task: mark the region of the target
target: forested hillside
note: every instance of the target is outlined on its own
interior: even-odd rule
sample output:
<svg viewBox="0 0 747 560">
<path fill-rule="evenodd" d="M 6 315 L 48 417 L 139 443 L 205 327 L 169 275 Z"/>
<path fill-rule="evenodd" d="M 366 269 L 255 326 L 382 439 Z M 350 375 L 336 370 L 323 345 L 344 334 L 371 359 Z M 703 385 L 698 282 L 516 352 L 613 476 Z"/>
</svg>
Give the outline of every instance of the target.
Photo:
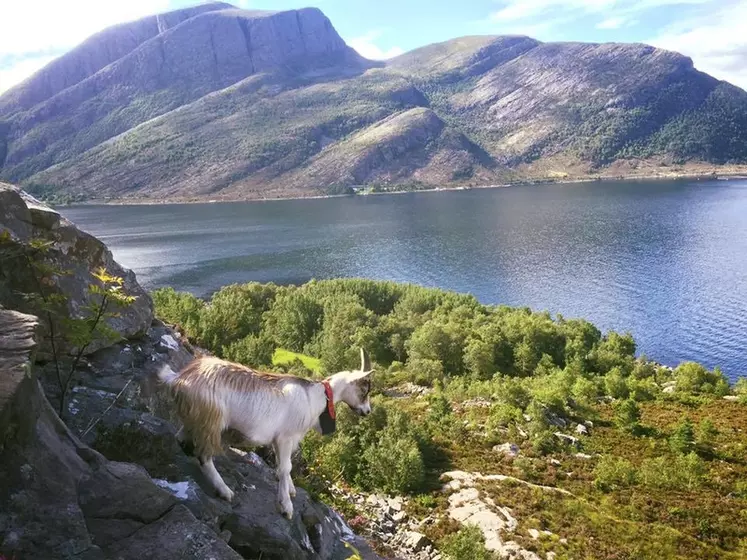
<svg viewBox="0 0 747 560">
<path fill-rule="evenodd" d="M 296 288 L 254 283 L 224 287 L 207 302 L 166 288 L 153 293 L 157 312 L 164 320 L 180 325 L 191 341 L 223 357 L 261 369 L 284 371 L 315 378 L 358 365 L 358 347 L 368 348 L 376 365 L 374 413 L 360 420 L 340 405 L 338 431 L 331 439 L 310 434 L 303 444 L 303 484 L 344 512 L 353 526 L 378 541 L 384 551 L 400 539 L 375 511 L 376 493 L 404 496 L 404 517 L 443 553 L 455 560 L 489 558 L 498 553 L 525 558 L 739 558 L 747 554 L 747 462 L 747 380 L 731 386 L 721 372 L 690 362 L 669 369 L 636 355 L 635 340 L 628 334 L 602 333 L 588 321 L 553 316 L 525 309 L 481 305 L 473 296 L 393 283 L 351 279 L 314 281 Z M 499 526 L 481 526 L 479 531 L 460 521 L 459 488 L 476 488 L 470 504 L 500 516 Z"/>
</svg>

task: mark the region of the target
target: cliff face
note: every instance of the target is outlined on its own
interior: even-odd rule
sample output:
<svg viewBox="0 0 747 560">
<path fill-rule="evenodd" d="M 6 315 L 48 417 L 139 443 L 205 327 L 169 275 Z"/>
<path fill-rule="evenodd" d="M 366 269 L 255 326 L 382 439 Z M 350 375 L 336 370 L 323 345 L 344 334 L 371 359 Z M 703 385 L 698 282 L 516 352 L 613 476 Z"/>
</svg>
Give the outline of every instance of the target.
<svg viewBox="0 0 747 560">
<path fill-rule="evenodd" d="M 343 542 L 351 542 L 369 559 L 379 558 L 349 528 L 336 512 L 312 499 L 300 488 L 294 501 L 295 517 L 288 521 L 275 510 L 277 486 L 274 471 L 258 455 L 233 447 L 215 463 L 238 496 L 232 504 L 216 498 L 194 459 L 186 456 L 177 445 L 170 398 L 154 383 L 154 373 L 166 364 L 178 370 L 194 358 L 178 334 L 153 318 L 149 300 L 130 273 L 117 267 L 104 245 L 13 187 L 0 191 L 0 265 L 2 294 L 33 293 L 39 286 L 31 279 L 18 274 L 15 258 L 21 247 L 33 247 L 35 235 L 47 231 L 54 258 L 74 267 L 66 282 L 45 287 L 49 299 L 54 292 L 78 303 L 69 312 L 80 311 L 86 304 L 77 299 L 91 281 L 82 269 L 105 261 L 112 270 L 129 276 L 124 289 L 143 300 L 142 312 L 119 316 L 110 326 L 125 340 L 100 340 L 76 370 L 61 420 L 51 403 L 57 405 L 60 396 L 54 362 L 44 350 L 48 343 L 48 327 L 43 320 L 10 308 L 28 305 L 21 297 L 3 299 L 0 315 L 0 558 L 70 558 L 136 560 L 144 558 L 237 560 L 244 558 L 339 560 L 350 556 Z M 58 354 L 63 366 L 70 362 Z M 8 277 L 14 276 L 11 290 Z"/>
<path fill-rule="evenodd" d="M 208 5 L 152 17 L 101 33 L 53 63 L 0 99 L 0 116 L 12 123 L 5 139 L 9 147 L 3 164 L 10 176 L 24 176 L 33 170 L 46 168 L 80 153 L 154 117 L 237 82 L 250 75 L 271 70 L 294 73 L 298 69 L 310 70 L 330 67 L 365 68 L 366 62 L 348 48 L 321 12 L 312 8 L 279 13 L 239 10 L 224 4 Z"/>
<path fill-rule="evenodd" d="M 114 26 L 92 36 L 70 52 L 53 61 L 29 79 L 13 89 L 0 100 L 0 117 L 29 109 L 93 75 L 106 66 L 127 55 L 148 40 L 190 18 L 201 13 L 231 7 L 230 4 L 217 3 L 208 3 L 191 8 L 148 17 L 134 22 Z"/>
<path fill-rule="evenodd" d="M 326 17 L 316 8 L 273 13 L 241 10 L 222 4 L 210 4 L 146 19 L 102 32 L 0 98 L 0 176 L 24 182 L 35 195 L 71 198 L 229 199 L 316 195 L 350 184 L 489 184 L 513 180 L 661 172 L 747 165 L 747 92 L 695 70 L 689 57 L 641 44 L 542 43 L 527 37 L 465 37 L 417 49 L 383 64 L 365 60 L 345 45 Z"/>
</svg>

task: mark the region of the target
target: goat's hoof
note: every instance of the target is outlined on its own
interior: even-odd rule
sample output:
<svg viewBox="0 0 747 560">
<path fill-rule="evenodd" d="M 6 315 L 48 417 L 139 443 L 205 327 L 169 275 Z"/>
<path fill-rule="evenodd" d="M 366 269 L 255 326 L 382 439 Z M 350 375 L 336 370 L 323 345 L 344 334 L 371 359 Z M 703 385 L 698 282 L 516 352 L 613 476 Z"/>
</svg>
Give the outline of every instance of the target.
<svg viewBox="0 0 747 560">
<path fill-rule="evenodd" d="M 282 516 L 289 520 L 293 518 L 293 508 L 292 504 L 284 506 L 282 503 L 278 502 L 277 507 Z"/>
<path fill-rule="evenodd" d="M 226 487 L 226 488 L 218 491 L 218 495 L 223 499 L 231 503 L 235 495 L 233 491 L 230 488 Z"/>
</svg>

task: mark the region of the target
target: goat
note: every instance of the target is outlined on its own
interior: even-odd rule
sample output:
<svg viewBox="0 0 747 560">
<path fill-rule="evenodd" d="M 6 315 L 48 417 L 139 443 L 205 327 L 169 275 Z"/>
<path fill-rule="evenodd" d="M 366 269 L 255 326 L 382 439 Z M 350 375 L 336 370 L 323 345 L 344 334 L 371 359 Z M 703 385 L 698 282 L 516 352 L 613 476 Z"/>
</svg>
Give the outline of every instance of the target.
<svg viewBox="0 0 747 560">
<path fill-rule="evenodd" d="M 290 520 L 293 514 L 292 498 L 297 494 L 291 478 L 291 455 L 307 432 L 313 428 L 322 433 L 334 432 L 335 402 L 342 401 L 362 417 L 372 412 L 369 398 L 371 367 L 367 352 L 361 348 L 361 370 L 338 372 L 320 382 L 294 376 L 258 372 L 242 365 L 211 357 L 196 358 L 178 374 L 167 367 L 158 373 L 159 380 L 169 386 L 173 394 L 178 415 L 184 424 L 176 436 L 186 453 L 196 455 L 206 477 L 215 488 L 219 496 L 230 502 L 235 493 L 227 486 L 214 466 L 213 457 L 222 453 L 221 433 L 230 428 L 237 430 L 253 445 L 272 445 L 275 453 L 277 468 L 279 511 Z"/>
</svg>

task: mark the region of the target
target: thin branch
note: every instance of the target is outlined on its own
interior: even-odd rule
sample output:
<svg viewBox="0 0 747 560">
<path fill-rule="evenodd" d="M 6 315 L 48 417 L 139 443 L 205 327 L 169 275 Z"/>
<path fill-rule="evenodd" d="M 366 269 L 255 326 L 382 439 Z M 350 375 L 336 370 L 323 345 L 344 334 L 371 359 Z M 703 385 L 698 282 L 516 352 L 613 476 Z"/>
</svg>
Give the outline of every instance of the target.
<svg viewBox="0 0 747 560">
<path fill-rule="evenodd" d="M 33 264 L 27 252 L 24 251 L 22 254 L 26 261 L 28 267 L 35 282 L 40 296 L 45 305 L 45 310 L 50 331 L 50 341 L 54 363 L 62 401 L 64 389 L 57 353 L 56 344 L 56 336 L 54 324 L 47 297 L 45 295 L 41 282 L 37 276 Z"/>
<path fill-rule="evenodd" d="M 104 412 L 94 420 L 92 420 L 90 424 L 80 436 L 82 438 L 86 436 L 100 421 L 111 409 L 116 403 L 120 397 L 125 391 L 130 384 L 134 379 L 134 375 L 124 386 L 121 391 L 117 394 L 112 402 Z"/>
<path fill-rule="evenodd" d="M 60 401 L 60 416 L 63 416 L 66 397 L 69 390 L 73 375 L 83 354 L 92 341 L 98 324 L 105 311 L 108 301 L 108 294 L 104 294 L 96 316 L 90 330 L 88 342 L 80 347 L 71 365 Z"/>
</svg>

